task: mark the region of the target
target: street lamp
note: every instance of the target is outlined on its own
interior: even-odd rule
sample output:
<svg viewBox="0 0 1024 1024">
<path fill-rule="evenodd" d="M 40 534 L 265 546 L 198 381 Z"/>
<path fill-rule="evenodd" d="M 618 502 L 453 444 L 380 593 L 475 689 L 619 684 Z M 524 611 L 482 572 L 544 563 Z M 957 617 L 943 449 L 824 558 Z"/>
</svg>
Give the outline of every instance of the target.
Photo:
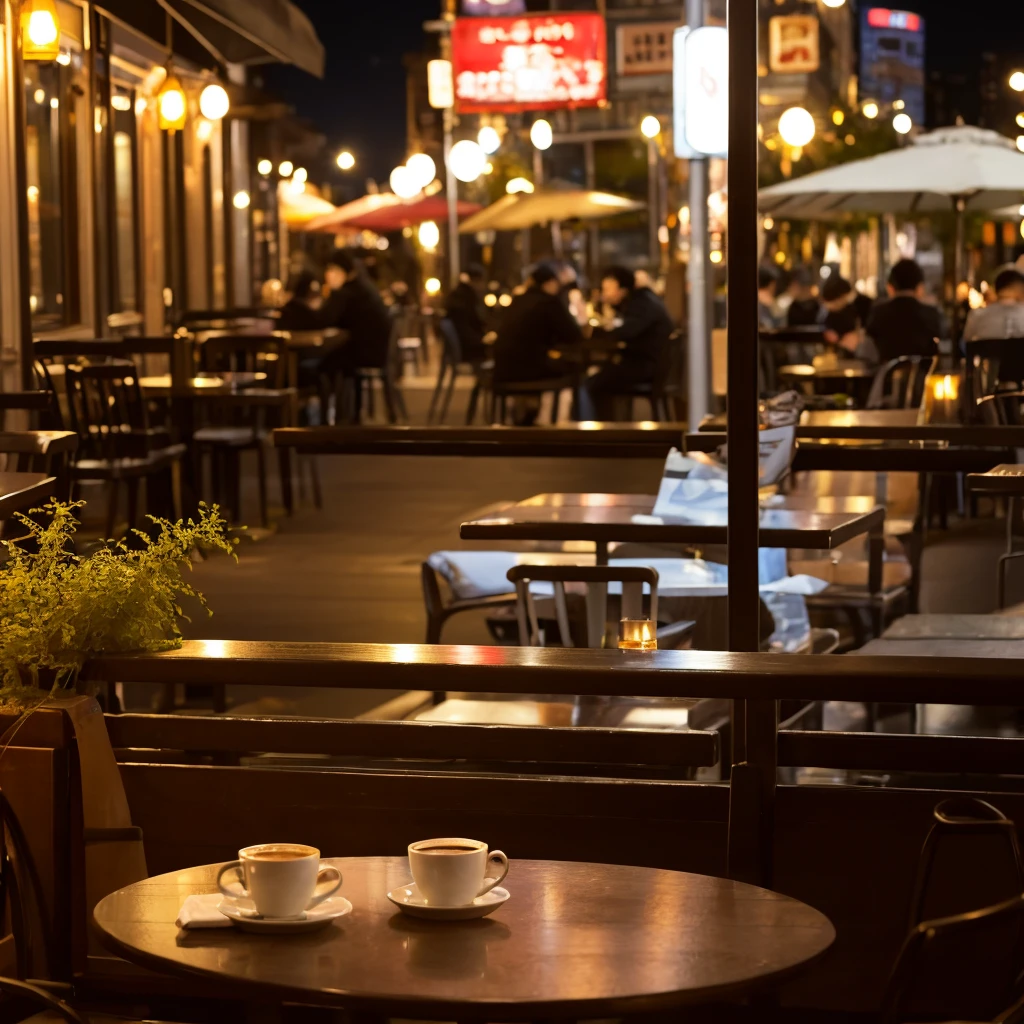
<svg viewBox="0 0 1024 1024">
<path fill-rule="evenodd" d="M 402 199 L 411 199 L 421 191 L 421 187 L 415 180 L 414 175 L 406 165 L 400 165 L 392 171 L 389 180 L 393 193 Z"/>
<path fill-rule="evenodd" d="M 343 171 L 347 171 L 353 169 L 356 161 L 354 156 L 349 150 L 344 150 L 338 154 L 336 160 L 337 166 Z"/>
<path fill-rule="evenodd" d="M 283 178 L 290 178 L 293 172 L 293 162 L 286 160 L 281 162 L 278 168 L 279 176 Z"/>
<path fill-rule="evenodd" d="M 470 140 L 461 140 L 453 145 L 449 154 L 449 166 L 452 172 L 459 181 L 466 182 L 473 182 L 483 174 L 487 163 L 486 154 L 477 142 Z"/>
<path fill-rule="evenodd" d="M 60 24 L 54 0 L 25 0 L 21 7 L 20 22 L 22 41 L 22 56 L 24 60 L 51 61 L 57 59 L 59 55 Z"/>
<path fill-rule="evenodd" d="M 238 210 L 246 210 L 250 205 L 250 194 L 246 191 L 242 190 L 235 193 L 232 200 L 234 208 Z"/>
<path fill-rule="evenodd" d="M 293 178 L 296 182 L 305 183 L 308 178 L 308 171 L 303 167 L 297 167 L 293 173 Z"/>
<path fill-rule="evenodd" d="M 511 195 L 521 193 L 529 194 L 534 192 L 534 184 L 524 177 L 514 177 L 507 182 L 506 187 L 506 192 Z"/>
<path fill-rule="evenodd" d="M 186 99 L 178 79 L 169 72 L 157 97 L 159 129 L 173 131 L 183 129 L 186 121 Z"/>
<path fill-rule="evenodd" d="M 897 134 L 906 135 L 912 130 L 913 124 L 912 119 L 905 113 L 902 112 L 895 115 L 893 119 L 892 125 Z"/>
<path fill-rule="evenodd" d="M 269 176 L 273 169 L 273 163 L 268 159 L 265 158 L 258 161 L 257 168 L 258 173 L 262 176 Z"/>
<path fill-rule="evenodd" d="M 872 120 L 878 117 L 880 111 L 877 103 L 873 101 L 866 101 L 862 108 L 862 112 L 865 117 Z"/>
<path fill-rule="evenodd" d="M 435 251 L 440 242 L 440 230 L 438 224 L 433 221 L 425 221 L 419 225 L 418 232 L 418 239 L 421 246 L 426 250 L 430 252 Z"/>
<path fill-rule="evenodd" d="M 486 125 L 480 129 L 477 139 L 478 143 L 485 154 L 492 155 L 497 152 L 501 144 L 501 138 L 495 127 Z"/>
<path fill-rule="evenodd" d="M 422 153 L 415 153 L 407 159 L 406 166 L 414 183 L 422 190 L 434 180 L 436 173 L 436 166 L 434 161 L 429 155 Z"/>
<path fill-rule="evenodd" d="M 1015 71 L 1009 78 L 1009 83 L 1010 88 L 1017 92 L 1024 92 L 1024 71 Z"/>
<path fill-rule="evenodd" d="M 661 132 L 661 124 L 658 118 L 653 115 L 647 115 L 642 119 L 640 127 L 641 134 L 649 140 L 655 139 Z"/>
<path fill-rule="evenodd" d="M 201 92 L 199 100 L 200 111 L 205 118 L 212 121 L 221 120 L 228 112 L 230 108 L 230 101 L 227 91 L 219 84 L 213 83 L 206 86 Z"/>
<path fill-rule="evenodd" d="M 779 118 L 779 133 L 785 143 L 794 148 L 802 148 L 812 141 L 815 134 L 815 125 L 813 116 L 804 108 L 798 106 L 787 109 Z"/>
<path fill-rule="evenodd" d="M 553 143 L 553 131 L 549 122 L 544 119 L 537 119 L 531 127 L 530 134 L 531 141 L 534 147 L 539 150 L 546 150 L 550 148 Z"/>
</svg>

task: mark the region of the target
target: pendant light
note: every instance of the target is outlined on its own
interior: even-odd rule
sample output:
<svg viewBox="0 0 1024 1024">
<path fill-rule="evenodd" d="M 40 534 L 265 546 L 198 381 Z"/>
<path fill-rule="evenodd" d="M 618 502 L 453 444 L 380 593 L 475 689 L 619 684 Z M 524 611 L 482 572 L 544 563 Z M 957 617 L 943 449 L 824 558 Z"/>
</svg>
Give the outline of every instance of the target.
<svg viewBox="0 0 1024 1024">
<path fill-rule="evenodd" d="M 55 61 L 59 54 L 60 23 L 54 0 L 23 0 L 20 16 L 23 59 L 33 61 Z"/>
</svg>

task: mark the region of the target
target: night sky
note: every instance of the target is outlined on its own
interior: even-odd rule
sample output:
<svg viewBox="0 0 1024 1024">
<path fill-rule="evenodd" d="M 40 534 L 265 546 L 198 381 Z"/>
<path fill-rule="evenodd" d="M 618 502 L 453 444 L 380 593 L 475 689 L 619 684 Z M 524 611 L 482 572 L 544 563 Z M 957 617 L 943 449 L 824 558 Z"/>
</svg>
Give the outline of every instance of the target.
<svg viewBox="0 0 1024 1024">
<path fill-rule="evenodd" d="M 419 50 L 424 44 L 423 21 L 438 17 L 441 0 L 295 0 L 313 22 L 326 50 L 326 75 L 321 82 L 293 68 L 267 68 L 266 83 L 327 135 L 332 152 L 348 146 L 357 156 L 362 177 L 371 175 L 385 180 L 391 169 L 405 157 L 405 73 L 402 54 Z M 1024 17 L 1021 0 L 892 0 L 891 5 L 920 13 L 926 18 L 928 67 L 934 71 L 972 70 L 984 49 L 1019 59 L 1024 68 Z"/>
</svg>

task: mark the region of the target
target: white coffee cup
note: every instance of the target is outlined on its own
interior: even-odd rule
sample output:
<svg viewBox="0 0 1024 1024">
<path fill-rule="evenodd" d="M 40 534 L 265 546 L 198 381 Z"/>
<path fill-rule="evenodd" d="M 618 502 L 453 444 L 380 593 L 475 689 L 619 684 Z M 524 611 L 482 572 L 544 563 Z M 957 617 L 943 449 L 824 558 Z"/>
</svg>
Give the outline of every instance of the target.
<svg viewBox="0 0 1024 1024">
<path fill-rule="evenodd" d="M 322 902 L 338 891 L 342 884 L 342 873 L 333 866 L 321 864 L 319 849 L 299 844 L 261 844 L 239 850 L 239 860 L 221 866 L 216 883 L 222 894 L 231 897 L 247 897 L 253 901 L 257 914 L 267 918 L 295 918 L 301 916 L 305 910 Z M 235 873 L 234 885 L 228 888 L 222 880 L 230 871 Z M 319 884 L 332 879 L 334 884 L 325 890 L 318 890 Z"/>
<path fill-rule="evenodd" d="M 467 905 L 502 882 L 508 873 L 509 865 L 507 857 L 500 850 L 489 853 L 487 843 L 463 838 L 443 838 L 416 842 L 409 845 L 408 854 L 412 876 L 423 899 L 429 905 L 451 907 Z M 502 867 L 499 877 L 485 877 L 489 862 L 493 859 L 499 861 Z"/>
</svg>

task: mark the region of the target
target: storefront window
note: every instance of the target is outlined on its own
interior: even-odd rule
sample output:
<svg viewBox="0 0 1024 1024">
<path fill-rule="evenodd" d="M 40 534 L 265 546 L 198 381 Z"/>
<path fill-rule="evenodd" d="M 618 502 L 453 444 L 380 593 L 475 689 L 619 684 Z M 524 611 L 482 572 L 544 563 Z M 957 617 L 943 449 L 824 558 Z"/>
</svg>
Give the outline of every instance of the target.
<svg viewBox="0 0 1024 1024">
<path fill-rule="evenodd" d="M 65 164 L 61 126 L 66 115 L 61 108 L 66 99 L 61 65 L 33 64 L 25 66 L 26 155 L 30 270 L 30 306 L 35 326 L 67 322 L 64 221 L 66 216 L 63 179 Z"/>
</svg>

